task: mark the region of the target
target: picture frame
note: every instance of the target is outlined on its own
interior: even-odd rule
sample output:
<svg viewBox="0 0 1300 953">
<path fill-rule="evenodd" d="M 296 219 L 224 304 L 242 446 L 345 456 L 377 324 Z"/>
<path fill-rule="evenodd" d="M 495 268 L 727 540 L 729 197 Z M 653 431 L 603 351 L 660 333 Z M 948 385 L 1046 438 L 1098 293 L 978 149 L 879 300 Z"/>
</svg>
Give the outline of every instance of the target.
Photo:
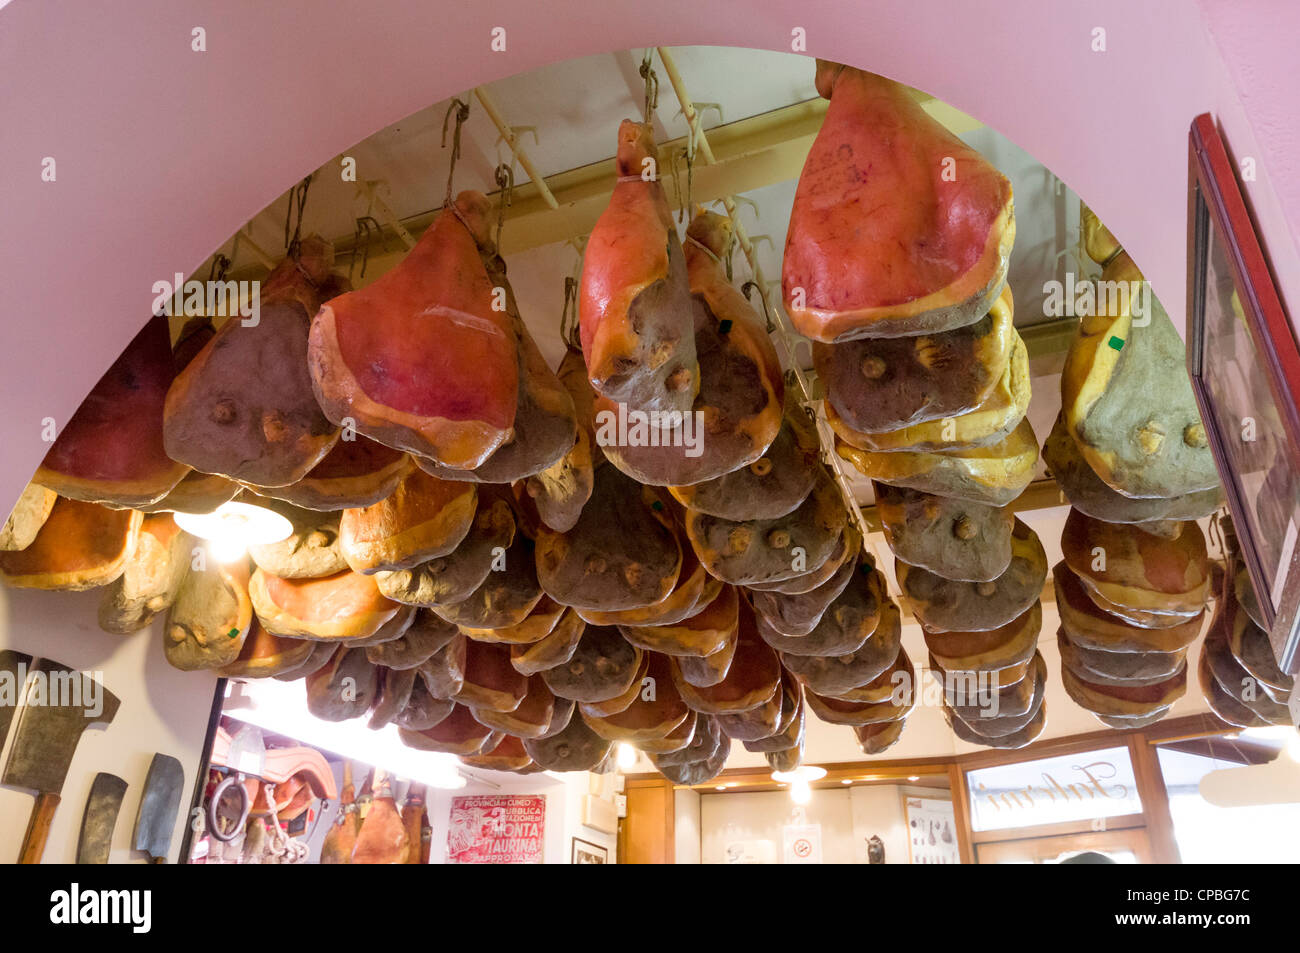
<svg viewBox="0 0 1300 953">
<path fill-rule="evenodd" d="M 571 864 L 608 864 L 608 849 L 604 847 L 573 836 L 571 846 Z"/>
<path fill-rule="evenodd" d="M 1210 113 L 1195 118 L 1189 132 L 1187 368 L 1221 479 L 1238 542 L 1280 667 L 1291 675 L 1300 671 L 1300 454 L 1300 353 L 1238 183 L 1235 166 Z"/>
</svg>

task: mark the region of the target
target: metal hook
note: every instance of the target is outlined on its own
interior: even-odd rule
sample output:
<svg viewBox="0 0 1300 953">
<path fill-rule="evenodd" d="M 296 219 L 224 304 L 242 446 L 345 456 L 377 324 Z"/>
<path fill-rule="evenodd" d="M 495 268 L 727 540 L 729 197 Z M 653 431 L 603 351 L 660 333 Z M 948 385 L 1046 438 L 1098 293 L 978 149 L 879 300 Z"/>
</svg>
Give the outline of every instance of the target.
<svg viewBox="0 0 1300 953">
<path fill-rule="evenodd" d="M 654 112 L 657 108 L 658 91 L 659 87 L 657 75 L 652 67 L 652 48 L 647 48 L 639 72 L 645 83 L 645 99 L 644 110 L 646 123 L 652 121 Z"/>
<path fill-rule="evenodd" d="M 232 263 L 232 259 L 224 254 L 219 252 L 214 258 L 210 267 L 208 279 L 210 281 L 223 282 L 229 268 Z"/>
<path fill-rule="evenodd" d="M 513 166 L 505 163 L 500 163 L 494 171 L 494 178 L 499 190 L 499 197 L 496 242 L 497 252 L 500 252 L 502 234 L 504 223 L 506 207 L 512 205 L 514 184 L 514 173 Z"/>
<path fill-rule="evenodd" d="M 289 200 L 286 212 L 284 243 L 288 256 L 297 259 L 300 248 L 301 228 L 308 191 L 315 173 L 313 173 L 302 180 L 289 194 Z M 291 218 L 293 222 L 292 234 L 290 229 Z"/>
<path fill-rule="evenodd" d="M 456 97 L 450 104 L 444 118 L 441 143 L 443 148 L 447 148 L 447 134 L 448 124 L 454 112 L 455 120 L 446 194 L 444 205 L 451 205 L 453 180 L 455 165 L 461 154 L 461 133 L 463 124 L 469 118 L 470 108 L 468 103 Z"/>
<path fill-rule="evenodd" d="M 770 315 L 765 294 L 756 281 L 750 280 L 743 284 L 741 290 L 747 300 L 750 300 L 750 289 L 759 291 L 759 299 L 763 309 L 767 333 L 771 333 L 775 331 L 776 327 Z"/>
<path fill-rule="evenodd" d="M 383 233 L 381 224 L 371 215 L 365 215 L 355 219 L 353 246 L 349 268 L 349 280 L 355 267 L 358 250 L 360 248 L 362 261 L 360 273 L 360 277 L 364 278 L 366 271 L 372 238 L 377 236 L 383 241 Z"/>
<path fill-rule="evenodd" d="M 561 318 L 561 337 L 569 348 L 581 351 L 581 346 L 579 330 L 578 297 L 578 280 L 571 276 L 566 276 L 564 284 L 564 299 Z"/>
</svg>

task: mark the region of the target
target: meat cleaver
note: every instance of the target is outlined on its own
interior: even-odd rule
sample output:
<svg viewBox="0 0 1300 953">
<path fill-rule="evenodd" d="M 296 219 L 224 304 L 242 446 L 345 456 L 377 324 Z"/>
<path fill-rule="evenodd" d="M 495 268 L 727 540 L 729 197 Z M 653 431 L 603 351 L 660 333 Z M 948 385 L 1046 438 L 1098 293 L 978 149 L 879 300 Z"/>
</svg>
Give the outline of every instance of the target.
<svg viewBox="0 0 1300 953">
<path fill-rule="evenodd" d="M 153 863 L 166 863 L 184 785 L 184 770 L 176 758 L 156 752 L 149 769 L 137 816 L 133 845 L 135 849 L 147 853 Z"/>
<path fill-rule="evenodd" d="M 35 790 L 37 797 L 23 842 L 18 863 L 29 864 L 40 862 L 68 771 L 83 733 L 92 724 L 111 724 L 119 708 L 120 700 L 91 677 L 49 659 L 41 659 L 32 668 L 14 728 L 14 741 L 0 783 Z"/>
<path fill-rule="evenodd" d="M 78 844 L 76 864 L 107 864 L 115 827 L 128 782 L 112 774 L 101 772 L 96 775 L 84 811 Z"/>
<path fill-rule="evenodd" d="M 0 650 L 0 751 L 2 751 L 28 675 L 28 668 L 32 660 L 31 656 L 11 650 Z"/>
</svg>

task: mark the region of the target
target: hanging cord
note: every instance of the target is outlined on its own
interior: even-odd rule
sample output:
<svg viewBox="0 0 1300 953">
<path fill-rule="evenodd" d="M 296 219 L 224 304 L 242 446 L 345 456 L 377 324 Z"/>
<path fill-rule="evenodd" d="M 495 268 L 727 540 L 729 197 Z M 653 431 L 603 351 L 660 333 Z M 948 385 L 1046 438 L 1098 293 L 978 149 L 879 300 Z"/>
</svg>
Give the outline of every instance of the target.
<svg viewBox="0 0 1300 953">
<path fill-rule="evenodd" d="M 681 224 L 688 224 L 690 212 L 693 202 L 693 180 L 694 148 L 689 142 L 687 147 L 673 153 L 671 160 L 670 169 L 679 208 L 680 220 Z M 678 168 L 679 160 L 684 160 L 686 168 L 686 189 L 684 195 L 681 186 L 681 178 Z"/>
<path fill-rule="evenodd" d="M 368 262 L 369 253 L 373 241 L 377 238 L 383 241 L 383 233 L 381 224 L 370 214 L 355 219 L 352 253 L 349 268 L 349 280 L 351 280 L 359 252 L 361 259 L 360 277 L 364 278 Z"/>
<path fill-rule="evenodd" d="M 743 284 L 741 290 L 747 300 L 750 300 L 750 294 L 751 290 L 756 290 L 759 294 L 759 301 L 763 310 L 767 333 L 771 334 L 776 331 L 776 327 L 771 317 L 768 307 L 766 297 L 757 282 L 753 280 L 749 280 Z"/>
<path fill-rule="evenodd" d="M 639 75 L 643 78 L 645 86 L 644 99 L 644 108 L 645 122 L 652 122 L 654 113 L 658 108 L 657 103 L 659 86 L 657 75 L 652 67 L 652 48 L 647 48 L 642 62 L 639 68 Z"/>
<path fill-rule="evenodd" d="M 214 258 L 210 268 L 208 278 L 209 282 L 223 282 L 232 263 L 232 259 L 222 253 L 218 253 Z"/>
<path fill-rule="evenodd" d="M 300 254 L 301 231 L 302 221 L 309 188 L 314 176 L 314 172 L 302 180 L 290 193 L 286 214 L 284 234 L 284 242 L 287 255 L 297 261 Z M 289 230 L 292 221 L 292 232 Z"/>
<path fill-rule="evenodd" d="M 455 120 L 445 200 L 444 205 L 450 207 L 452 203 L 453 180 L 455 165 L 461 154 L 461 134 L 463 125 L 469 116 L 470 108 L 468 103 L 457 98 L 452 100 L 445 115 L 442 130 L 442 147 L 447 148 L 447 134 L 448 124 L 454 112 Z"/>
<path fill-rule="evenodd" d="M 500 163 L 493 174 L 499 191 L 499 197 L 496 236 L 495 241 L 497 253 L 500 254 L 502 233 L 505 219 L 505 209 L 513 204 L 514 172 L 512 165 Z"/>
<path fill-rule="evenodd" d="M 572 276 L 566 276 L 564 284 L 564 300 L 562 308 L 560 336 L 568 347 L 575 350 L 581 350 L 581 342 L 579 330 L 578 295 L 579 280 Z"/>
</svg>

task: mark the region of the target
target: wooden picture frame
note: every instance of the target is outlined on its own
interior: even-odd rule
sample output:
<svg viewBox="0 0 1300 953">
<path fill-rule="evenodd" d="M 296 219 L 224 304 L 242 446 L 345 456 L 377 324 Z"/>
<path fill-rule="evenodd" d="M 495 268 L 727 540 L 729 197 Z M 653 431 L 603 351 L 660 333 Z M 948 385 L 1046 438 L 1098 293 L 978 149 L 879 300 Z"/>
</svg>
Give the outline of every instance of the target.
<svg viewBox="0 0 1300 953">
<path fill-rule="evenodd" d="M 571 864 L 608 864 L 608 849 L 604 847 L 573 836 L 571 846 Z"/>
<path fill-rule="evenodd" d="M 1288 673 L 1300 672 L 1300 412 L 1300 353 L 1240 189 L 1234 164 L 1210 114 L 1195 118 L 1189 133 L 1188 283 L 1187 367 L 1210 445 L 1219 470 L 1237 538 L 1280 666 Z"/>
</svg>

